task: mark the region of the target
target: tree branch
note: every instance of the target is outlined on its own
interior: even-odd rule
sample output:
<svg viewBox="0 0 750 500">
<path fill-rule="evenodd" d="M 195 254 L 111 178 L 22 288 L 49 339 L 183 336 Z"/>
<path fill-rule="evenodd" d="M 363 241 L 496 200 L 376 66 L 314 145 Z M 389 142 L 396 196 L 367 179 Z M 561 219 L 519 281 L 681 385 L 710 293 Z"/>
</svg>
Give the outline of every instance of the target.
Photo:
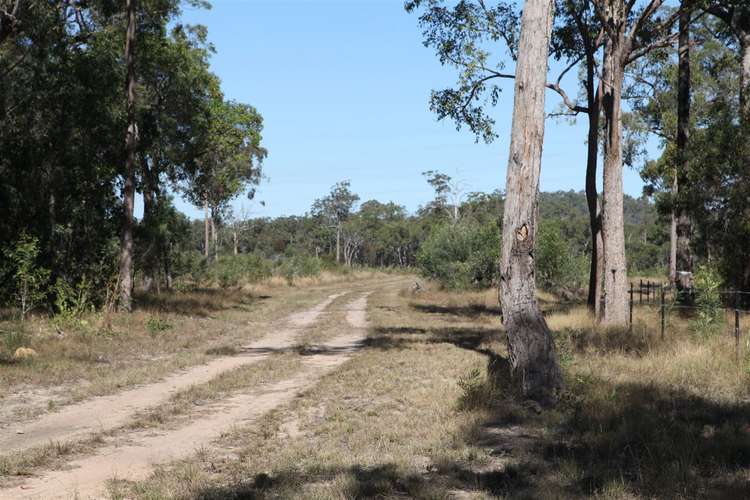
<svg viewBox="0 0 750 500">
<path fill-rule="evenodd" d="M 626 65 L 631 63 L 654 50 L 671 46 L 677 41 L 678 37 L 678 33 L 673 33 L 667 37 L 657 41 L 636 51 L 632 51 L 626 60 Z"/>
</svg>

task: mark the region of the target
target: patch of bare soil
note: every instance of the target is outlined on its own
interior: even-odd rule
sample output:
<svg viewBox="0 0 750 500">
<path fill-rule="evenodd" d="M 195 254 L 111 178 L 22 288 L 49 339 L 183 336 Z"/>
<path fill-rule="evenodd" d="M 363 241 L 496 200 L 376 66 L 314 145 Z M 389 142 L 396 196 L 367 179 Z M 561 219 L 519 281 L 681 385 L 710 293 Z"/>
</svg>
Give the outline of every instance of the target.
<svg viewBox="0 0 750 500">
<path fill-rule="evenodd" d="M 224 372 L 265 359 L 271 351 L 291 347 L 302 331 L 312 325 L 332 302 L 343 294 L 334 294 L 310 309 L 290 315 L 286 320 L 287 326 L 281 330 L 243 347 L 244 355 L 221 357 L 208 363 L 174 374 L 159 382 L 64 407 L 58 412 L 44 415 L 32 421 L 15 423 L 0 430 L 0 450 L 5 454 L 24 450 L 54 442 L 67 442 L 85 437 L 95 433 L 110 430 L 126 424 L 136 413 L 164 402 L 173 394 L 190 386 L 207 382 Z"/>
<path fill-rule="evenodd" d="M 109 479 L 134 480 L 143 479 L 150 473 L 155 465 L 167 463 L 206 447 L 234 426 L 246 424 L 267 412 L 290 401 L 302 392 L 314 386 L 320 378 L 345 362 L 362 344 L 367 334 L 366 321 L 367 293 L 349 304 L 347 308 L 348 331 L 319 346 L 315 353 L 305 357 L 302 370 L 292 377 L 277 383 L 226 399 L 210 406 L 211 412 L 178 429 L 160 432 L 146 431 L 134 431 L 123 434 L 97 450 L 96 454 L 70 462 L 66 470 L 53 471 L 26 481 L 19 486 L 0 491 L 0 499 L 43 498 L 100 498 L 106 494 L 106 484 Z M 274 348 L 282 348 L 294 341 L 294 327 L 301 328 L 310 325 L 335 297 L 335 295 L 311 310 L 290 319 L 291 328 L 269 339 L 264 347 L 272 342 Z M 112 413 L 106 405 L 97 409 L 103 414 Z M 151 391 L 151 386 L 139 389 L 141 393 Z M 294 433 L 294 424 L 290 423 L 289 432 Z M 135 394 L 131 395 L 138 400 L 144 396 Z"/>
</svg>

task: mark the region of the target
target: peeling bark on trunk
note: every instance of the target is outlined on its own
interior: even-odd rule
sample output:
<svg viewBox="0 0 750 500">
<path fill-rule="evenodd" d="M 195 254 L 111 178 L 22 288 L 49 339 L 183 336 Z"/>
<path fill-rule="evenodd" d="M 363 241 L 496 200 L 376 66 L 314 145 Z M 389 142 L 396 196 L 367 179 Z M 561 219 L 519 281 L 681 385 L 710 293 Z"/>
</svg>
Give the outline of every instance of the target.
<svg viewBox="0 0 750 500">
<path fill-rule="evenodd" d="M 691 241 L 692 225 L 685 200 L 680 198 L 680 187 L 688 184 L 688 145 L 690 130 L 690 106 L 691 102 L 690 61 L 690 11 L 685 7 L 683 1 L 683 10 L 680 15 L 679 24 L 678 63 L 678 117 L 677 140 L 677 162 L 673 185 L 673 211 L 672 215 L 674 246 L 673 252 L 674 264 L 674 275 L 670 277 L 678 290 L 692 289 L 692 277 L 693 265 L 691 249 Z"/>
<path fill-rule="evenodd" d="M 127 20 L 125 51 L 126 71 L 127 116 L 125 177 L 123 191 L 124 218 L 121 241 L 121 251 L 119 271 L 119 310 L 130 312 L 132 308 L 133 264 L 133 219 L 135 188 L 135 160 L 137 133 L 135 106 L 135 36 L 136 14 L 136 0 L 127 0 Z"/>
<path fill-rule="evenodd" d="M 604 294 L 600 317 L 601 324 L 606 327 L 627 327 L 629 323 L 627 266 L 625 251 L 622 171 L 622 138 L 621 95 L 624 76 L 625 40 L 621 27 L 615 35 L 608 38 L 605 45 L 603 71 L 603 103 L 605 119 L 603 182 L 604 187 L 602 205 L 602 232 L 604 260 L 603 271 Z M 624 3 L 620 0 L 616 0 L 606 3 L 606 18 L 613 19 L 614 26 L 624 26 Z"/>
<path fill-rule="evenodd" d="M 521 394 L 544 404 L 554 403 L 563 383 L 552 336 L 536 300 L 534 251 L 537 226 L 538 192 L 544 131 L 544 103 L 548 54 L 554 4 L 552 0 L 526 0 L 521 23 L 521 34 L 516 71 L 513 122 L 506 185 L 506 197 L 504 213 L 500 287 L 500 295 L 504 324 L 507 335 L 512 374 L 519 387 Z"/>
</svg>

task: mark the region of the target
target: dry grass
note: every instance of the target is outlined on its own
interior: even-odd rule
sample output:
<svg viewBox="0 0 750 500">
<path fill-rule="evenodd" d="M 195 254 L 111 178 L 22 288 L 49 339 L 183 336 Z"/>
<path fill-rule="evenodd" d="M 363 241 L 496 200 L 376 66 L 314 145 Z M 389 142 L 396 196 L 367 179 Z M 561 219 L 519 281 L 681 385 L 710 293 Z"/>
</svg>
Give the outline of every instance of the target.
<svg viewBox="0 0 750 500">
<path fill-rule="evenodd" d="M 506 386 L 507 363 L 495 292 L 450 293 L 430 286 L 416 294 L 402 283 L 391 283 L 371 296 L 368 317 L 373 327 L 364 350 L 300 397 L 183 461 L 158 469 L 146 482 L 112 484 L 112 496 L 118 498 L 417 498 L 745 498 L 750 490 L 750 400 L 747 345 L 736 358 L 733 339 L 725 334 L 707 337 L 691 330 L 689 318 L 671 315 L 664 340 L 660 336 L 658 309 L 639 307 L 633 331 L 598 331 L 583 304 L 561 304 L 549 295 L 540 297 L 562 359 L 568 389 L 555 410 L 539 414 L 535 406 L 513 399 Z M 324 339 L 336 332 L 337 315 L 330 315 L 307 341 Z"/>
<path fill-rule="evenodd" d="M 422 292 L 388 290 L 372 297 L 370 312 L 373 329 L 366 350 L 290 407 L 270 414 L 257 425 L 238 430 L 214 449 L 160 471 L 147 481 L 122 490 L 141 498 L 385 498 L 405 496 L 417 498 L 549 498 L 572 497 L 630 498 L 718 496 L 738 498 L 748 491 L 747 475 L 750 464 L 750 422 L 747 417 L 748 378 L 744 355 L 736 361 L 733 341 L 725 336 L 702 338 L 690 330 L 687 318 L 672 317 L 664 340 L 659 336 L 657 311 L 644 307 L 637 310 L 633 332 L 597 331 L 584 305 L 557 304 L 553 297 L 541 297 L 562 356 L 569 389 L 556 410 L 541 415 L 508 397 L 502 376 L 504 348 L 494 292 L 449 293 L 429 286 Z"/>
<path fill-rule="evenodd" d="M 355 289 L 362 280 L 370 281 L 376 276 L 369 272 L 352 272 L 345 275 L 325 273 L 318 278 L 299 280 L 292 286 L 271 281 L 240 290 L 202 289 L 135 297 L 135 311 L 130 314 L 114 314 L 105 318 L 100 312 L 77 320 L 65 322 L 39 315 L 22 324 L 10 321 L 0 322 L 0 332 L 21 332 L 19 343 L 32 348 L 39 354 L 28 362 L 12 362 L 1 341 L 0 346 L 0 423 L 31 417 L 47 410 L 89 397 L 114 393 L 126 387 L 156 380 L 173 371 L 205 362 L 213 356 L 234 354 L 239 346 L 259 338 L 277 328 L 279 320 L 294 311 L 310 307 L 343 286 Z"/>
</svg>

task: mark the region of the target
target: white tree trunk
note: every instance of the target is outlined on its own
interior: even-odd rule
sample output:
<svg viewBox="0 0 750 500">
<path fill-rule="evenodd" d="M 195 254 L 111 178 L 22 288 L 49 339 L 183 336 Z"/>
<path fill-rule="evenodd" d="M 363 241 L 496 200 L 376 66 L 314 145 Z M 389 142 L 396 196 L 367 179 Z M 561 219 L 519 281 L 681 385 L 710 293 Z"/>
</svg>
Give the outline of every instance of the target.
<svg viewBox="0 0 750 500">
<path fill-rule="evenodd" d="M 521 23 L 521 33 L 516 70 L 513 120 L 507 176 L 503 228 L 500 291 L 503 319 L 508 341 L 512 374 L 520 389 L 521 394 L 545 404 L 554 403 L 563 383 L 552 336 L 537 303 L 535 281 L 535 241 L 537 229 L 537 205 L 544 132 L 544 113 L 547 64 L 554 5 L 553 0 L 526 0 Z"/>
</svg>

